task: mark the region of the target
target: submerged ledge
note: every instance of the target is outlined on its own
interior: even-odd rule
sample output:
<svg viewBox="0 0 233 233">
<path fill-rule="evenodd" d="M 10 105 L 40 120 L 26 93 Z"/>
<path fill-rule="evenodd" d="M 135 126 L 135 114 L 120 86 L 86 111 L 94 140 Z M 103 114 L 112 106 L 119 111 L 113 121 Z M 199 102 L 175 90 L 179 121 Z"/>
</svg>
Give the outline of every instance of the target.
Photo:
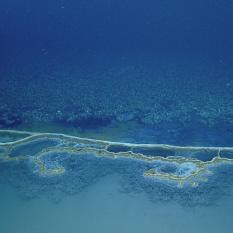
<svg viewBox="0 0 233 233">
<path fill-rule="evenodd" d="M 150 169 L 145 171 L 143 175 L 146 179 L 150 178 L 158 180 L 164 180 L 174 182 L 181 188 L 184 184 L 189 184 L 195 187 L 201 181 L 207 181 L 206 175 L 212 174 L 209 168 L 226 163 L 233 165 L 233 147 L 207 147 L 185 146 L 179 146 L 163 144 L 140 144 L 117 142 L 108 141 L 85 138 L 56 133 L 46 133 L 32 132 L 13 130 L 0 130 L 0 156 L 0 162 L 28 161 L 33 162 L 36 168 L 34 172 L 40 176 L 48 177 L 65 174 L 66 170 L 65 166 L 61 162 L 62 158 L 70 156 L 79 156 L 92 155 L 98 158 L 102 157 L 112 159 L 129 159 L 133 161 L 138 160 L 153 165 Z"/>
</svg>

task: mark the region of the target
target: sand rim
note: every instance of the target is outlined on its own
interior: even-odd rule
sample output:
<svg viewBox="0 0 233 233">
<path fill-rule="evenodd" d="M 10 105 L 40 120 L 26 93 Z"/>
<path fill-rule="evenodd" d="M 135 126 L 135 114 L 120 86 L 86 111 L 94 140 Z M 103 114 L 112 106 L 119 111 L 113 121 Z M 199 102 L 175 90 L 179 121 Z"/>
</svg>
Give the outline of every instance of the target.
<svg viewBox="0 0 233 233">
<path fill-rule="evenodd" d="M 129 159 L 133 161 L 139 160 L 145 163 L 149 163 L 154 166 L 142 174 L 146 179 L 150 178 L 171 181 L 177 183 L 180 188 L 185 183 L 189 183 L 194 187 L 198 185 L 197 181 L 205 181 L 202 175 L 211 174 L 210 167 L 226 163 L 233 165 L 233 147 L 207 147 L 185 146 L 179 146 L 164 144 L 140 144 L 116 142 L 84 138 L 63 134 L 55 133 L 46 133 L 32 132 L 13 130 L 0 130 L 0 140 L 2 137 L 4 142 L 0 142 L 0 162 L 11 162 L 25 160 L 33 161 L 37 168 L 37 174 L 41 176 L 53 176 L 65 174 L 66 170 L 54 157 L 58 154 L 62 154 L 62 156 L 79 156 L 92 155 L 97 158 L 104 157 L 111 159 L 116 159 L 120 158 Z M 9 139 L 4 140 L 5 136 Z"/>
</svg>

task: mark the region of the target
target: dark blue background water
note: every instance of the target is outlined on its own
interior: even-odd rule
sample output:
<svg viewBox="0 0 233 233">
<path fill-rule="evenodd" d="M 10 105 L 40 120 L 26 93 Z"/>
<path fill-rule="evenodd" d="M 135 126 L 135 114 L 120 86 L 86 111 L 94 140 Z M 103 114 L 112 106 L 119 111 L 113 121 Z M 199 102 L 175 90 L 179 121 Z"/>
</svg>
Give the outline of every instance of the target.
<svg viewBox="0 0 233 233">
<path fill-rule="evenodd" d="M 25 52 L 35 56 L 42 56 L 48 54 L 59 56 L 72 52 L 75 47 L 75 51 L 86 52 L 88 50 L 103 51 L 118 51 L 118 52 L 147 50 L 152 51 L 196 53 L 196 52 L 212 54 L 216 56 L 224 56 L 232 54 L 233 46 L 233 33 L 232 29 L 233 15 L 233 5 L 232 1 L 226 0 L 219 1 L 213 0 L 197 0 L 193 1 L 181 0 L 151 0 L 139 1 L 125 0 L 121 1 L 105 0 L 80 0 L 58 1 L 46 0 L 38 1 L 22 0 L 18 1 L 14 0 L 1 0 L 0 7 L 1 61 L 8 61 L 5 59 L 13 55 L 19 55 Z"/>
</svg>

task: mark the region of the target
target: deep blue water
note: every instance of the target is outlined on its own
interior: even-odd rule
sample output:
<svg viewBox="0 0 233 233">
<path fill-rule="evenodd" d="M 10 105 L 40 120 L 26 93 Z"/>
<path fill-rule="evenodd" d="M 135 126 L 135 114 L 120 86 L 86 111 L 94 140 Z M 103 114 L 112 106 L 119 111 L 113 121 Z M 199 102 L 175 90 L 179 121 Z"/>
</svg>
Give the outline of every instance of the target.
<svg viewBox="0 0 233 233">
<path fill-rule="evenodd" d="M 104 0 L 98 1 L 94 0 L 86 1 L 82 0 L 78 1 L 73 0 L 65 1 L 25 1 L 3 0 L 1 3 L 1 47 L 4 48 L 5 53 L 1 53 L 1 57 L 9 56 L 9 51 L 13 54 L 18 54 L 24 51 L 32 55 L 42 56 L 45 52 L 60 56 L 72 52 L 74 48 L 78 51 L 85 53 L 89 50 L 115 52 L 140 51 L 144 50 L 153 51 L 171 52 L 172 51 L 185 53 L 198 52 L 212 54 L 218 56 L 223 56 L 230 55 L 232 50 L 232 39 L 233 35 L 231 30 L 232 24 L 232 2 L 225 0 L 220 2 L 208 0 L 204 2 L 200 0 L 194 1 L 186 1 L 182 0 L 170 1 L 156 1 L 148 0 L 144 2 L 140 1 L 110 1 Z"/>
<path fill-rule="evenodd" d="M 43 0 L 39 1 L 25 0 L 0 0 L 0 130 L 4 129 L 64 133 L 70 135 L 115 141 L 138 143 L 160 143 L 185 146 L 233 147 L 233 2 L 229 0 L 197 0 L 193 1 L 185 0 L 125 0 L 121 1 L 105 0 Z M 0 146 L 0 232 L 8 233 L 23 232 L 70 232 L 140 232 L 149 231 L 161 233 L 174 232 L 219 232 L 228 233 L 232 225 L 232 165 L 220 165 L 210 169 L 214 175 L 197 187 L 174 188 L 155 178 L 147 180 L 141 175 L 143 170 L 151 167 L 138 161 L 98 159 L 92 156 L 74 159 L 69 156 L 61 161 L 71 169 L 67 174 L 56 177 L 37 177 L 32 161 L 2 162 L 1 157 L 7 152 Z M 205 153 L 195 158 L 205 161 L 211 160 L 214 155 Z M 36 146 L 26 144 L 24 154 L 38 150 Z M 12 139 L 9 135 L 0 139 L 0 144 Z M 55 163 L 61 163 L 59 153 L 54 159 Z M 173 163 L 167 167 L 173 172 Z M 190 158 L 193 154 L 184 155 Z M 230 158 L 232 154 L 224 154 Z"/>
</svg>

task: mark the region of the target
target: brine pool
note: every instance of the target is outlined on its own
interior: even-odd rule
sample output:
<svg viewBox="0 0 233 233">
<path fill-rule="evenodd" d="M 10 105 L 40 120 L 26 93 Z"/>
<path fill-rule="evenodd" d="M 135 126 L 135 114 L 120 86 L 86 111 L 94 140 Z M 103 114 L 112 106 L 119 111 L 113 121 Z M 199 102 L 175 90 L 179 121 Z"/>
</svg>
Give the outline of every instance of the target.
<svg viewBox="0 0 233 233">
<path fill-rule="evenodd" d="M 0 137 L 0 232 L 9 233 L 40 233 L 60 233 L 67 232 L 71 233 L 108 232 L 145 232 L 168 233 L 172 232 L 229 233 L 233 228 L 233 147 L 187 147 L 159 144 L 143 144 L 121 143 L 82 138 L 62 134 L 46 133 L 37 133 L 9 130 L 0 130 Z"/>
</svg>

